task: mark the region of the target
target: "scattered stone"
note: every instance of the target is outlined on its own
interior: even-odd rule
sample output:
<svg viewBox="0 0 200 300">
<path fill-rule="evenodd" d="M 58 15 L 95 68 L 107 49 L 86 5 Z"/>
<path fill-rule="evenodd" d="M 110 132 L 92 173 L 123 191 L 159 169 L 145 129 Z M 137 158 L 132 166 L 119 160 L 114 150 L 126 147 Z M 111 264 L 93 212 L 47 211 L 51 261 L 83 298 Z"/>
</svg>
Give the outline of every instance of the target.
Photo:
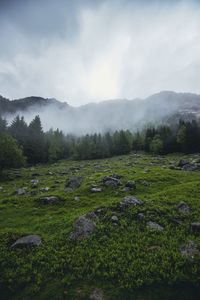
<svg viewBox="0 0 200 300">
<path fill-rule="evenodd" d="M 63 190 L 67 193 L 72 193 L 73 191 L 73 189 L 71 188 L 66 188 Z"/>
<path fill-rule="evenodd" d="M 94 212 L 90 212 L 85 215 L 85 217 L 93 220 L 98 218 L 97 214 L 93 211 Z"/>
<path fill-rule="evenodd" d="M 194 222 L 192 223 L 191 224 L 191 229 L 194 234 L 199 234 L 200 232 L 200 222 Z"/>
<path fill-rule="evenodd" d="M 122 177 L 122 175 L 116 174 L 112 174 L 112 176 L 110 177 L 117 179 L 121 179 Z"/>
<path fill-rule="evenodd" d="M 181 168 L 186 165 L 189 164 L 189 161 L 184 159 L 181 159 L 178 163 L 178 167 L 182 167 Z"/>
<path fill-rule="evenodd" d="M 48 192 L 50 188 L 48 187 L 43 187 L 45 188 L 41 188 L 40 191 L 43 192 Z"/>
<path fill-rule="evenodd" d="M 149 186 L 150 184 L 148 181 L 144 180 L 140 180 L 139 182 L 140 184 L 145 186 Z"/>
<path fill-rule="evenodd" d="M 198 248 L 197 245 L 193 242 L 195 241 L 189 240 L 186 245 L 185 245 L 180 248 L 180 252 L 182 256 L 187 256 L 185 257 L 192 258 L 193 260 L 194 256 L 194 255 L 198 254 L 199 250 L 198 252 Z"/>
<path fill-rule="evenodd" d="M 33 187 L 35 187 L 39 184 L 39 180 L 35 179 L 31 180 L 31 183 Z"/>
<path fill-rule="evenodd" d="M 125 184 L 125 188 L 126 187 L 130 189 L 136 189 L 136 185 L 135 181 L 129 181 Z"/>
<path fill-rule="evenodd" d="M 117 216 L 115 215 L 114 214 L 111 218 L 111 221 L 116 224 L 119 223 L 119 220 Z"/>
<path fill-rule="evenodd" d="M 132 196 L 126 196 L 120 203 L 120 208 L 123 210 L 131 206 L 133 206 L 142 205 L 143 203 L 144 202 Z"/>
<path fill-rule="evenodd" d="M 106 176 L 102 179 L 103 184 L 106 186 L 118 187 L 120 184 L 121 186 L 121 184 L 120 180 L 114 177 Z"/>
<path fill-rule="evenodd" d="M 182 170 L 187 171 L 197 171 L 198 170 L 198 166 L 191 164 L 185 164 L 182 168 Z"/>
<path fill-rule="evenodd" d="M 24 188 L 20 188 L 16 191 L 17 195 L 25 195 L 26 194 L 26 190 Z"/>
<path fill-rule="evenodd" d="M 76 196 L 74 198 L 75 201 L 79 202 L 80 201 L 80 197 Z"/>
<path fill-rule="evenodd" d="M 179 212 L 184 213 L 189 213 L 190 211 L 190 209 L 188 205 L 184 202 L 180 202 L 177 207 L 177 210 L 178 208 Z"/>
<path fill-rule="evenodd" d="M 83 179 L 83 177 L 78 176 L 80 177 L 73 176 L 75 177 L 72 177 L 67 181 L 65 186 L 66 188 L 70 188 L 74 190 L 75 189 L 80 187 L 82 183 Z"/>
<path fill-rule="evenodd" d="M 58 197 L 54 196 L 48 196 L 50 197 L 45 197 L 40 199 L 41 204 L 48 205 L 52 205 L 57 204 L 61 201 Z"/>
<path fill-rule="evenodd" d="M 93 300 L 103 300 L 103 291 L 101 289 L 97 288 L 90 294 L 90 298 L 88 299 Z"/>
<path fill-rule="evenodd" d="M 159 231 L 163 231 L 164 229 L 162 226 L 157 223 L 150 221 L 148 222 L 147 223 L 147 228 L 151 229 L 152 230 Z"/>
<path fill-rule="evenodd" d="M 92 189 L 91 187 L 91 192 L 96 193 L 102 192 L 102 189 L 97 187 L 93 187 Z"/>
<path fill-rule="evenodd" d="M 137 219 L 140 221 L 144 220 L 145 218 L 145 217 L 144 213 L 138 213 L 137 215 Z"/>
<path fill-rule="evenodd" d="M 1 185 L 0 188 L 0 192 L 3 191 L 3 187 Z"/>
<path fill-rule="evenodd" d="M 12 244 L 11 248 L 15 248 L 27 246 L 37 246 L 41 245 L 42 242 L 40 236 L 36 235 L 27 235 L 29 236 L 25 236 L 19 239 L 13 244 Z"/>
<path fill-rule="evenodd" d="M 80 216 L 75 222 L 73 226 L 73 230 L 70 234 L 69 238 L 72 240 L 79 240 L 87 238 L 94 232 L 96 228 L 96 224 L 91 220 L 89 219 L 84 215 L 82 216 Z"/>
<path fill-rule="evenodd" d="M 123 190 L 123 192 L 130 192 L 130 188 L 128 187 L 124 187 Z"/>
<path fill-rule="evenodd" d="M 54 173 L 49 171 L 47 174 L 48 175 L 54 175 Z"/>
</svg>

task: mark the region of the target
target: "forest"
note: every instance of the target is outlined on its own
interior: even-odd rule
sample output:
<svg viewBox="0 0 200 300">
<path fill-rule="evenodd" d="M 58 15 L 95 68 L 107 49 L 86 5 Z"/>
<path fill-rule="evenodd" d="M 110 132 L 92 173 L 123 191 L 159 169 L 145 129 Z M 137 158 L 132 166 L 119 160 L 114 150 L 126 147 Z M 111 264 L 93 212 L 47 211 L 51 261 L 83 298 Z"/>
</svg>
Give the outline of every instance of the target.
<svg viewBox="0 0 200 300">
<path fill-rule="evenodd" d="M 70 134 L 66 135 L 58 129 L 52 129 L 44 133 L 39 115 L 37 115 L 28 125 L 22 116 L 16 116 L 9 126 L 5 119 L 0 118 L 0 170 L 11 167 L 19 167 L 28 164 L 30 165 L 40 163 L 55 162 L 61 159 L 73 158 L 77 160 L 105 158 L 120 155 L 127 154 L 133 151 L 144 151 L 148 153 L 161 154 L 177 153 L 178 152 L 186 154 L 200 152 L 200 123 L 195 120 L 188 122 L 180 120 L 178 124 L 173 126 L 165 125 L 148 125 L 140 131 L 135 131 L 123 130 L 101 134 L 84 135 L 80 137 Z"/>
</svg>

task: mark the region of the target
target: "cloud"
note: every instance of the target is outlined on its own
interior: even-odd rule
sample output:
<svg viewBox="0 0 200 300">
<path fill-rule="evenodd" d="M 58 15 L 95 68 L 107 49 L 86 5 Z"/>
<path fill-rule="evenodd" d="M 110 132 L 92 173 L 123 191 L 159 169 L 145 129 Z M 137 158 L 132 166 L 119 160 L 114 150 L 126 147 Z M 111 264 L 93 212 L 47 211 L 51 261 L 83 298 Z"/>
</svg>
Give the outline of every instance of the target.
<svg viewBox="0 0 200 300">
<path fill-rule="evenodd" d="M 48 0 L 40 1 L 26 1 L 20 0 L 17 5 L 4 5 L 0 11 L 0 93 L 8 97 L 15 98 L 36 95 L 55 98 L 68 101 L 72 105 L 79 105 L 91 101 L 98 101 L 107 99 L 144 97 L 161 90 L 187 91 L 199 93 L 200 89 L 198 79 L 200 75 L 200 7 L 197 1 L 102 1 L 52 1 Z"/>
</svg>

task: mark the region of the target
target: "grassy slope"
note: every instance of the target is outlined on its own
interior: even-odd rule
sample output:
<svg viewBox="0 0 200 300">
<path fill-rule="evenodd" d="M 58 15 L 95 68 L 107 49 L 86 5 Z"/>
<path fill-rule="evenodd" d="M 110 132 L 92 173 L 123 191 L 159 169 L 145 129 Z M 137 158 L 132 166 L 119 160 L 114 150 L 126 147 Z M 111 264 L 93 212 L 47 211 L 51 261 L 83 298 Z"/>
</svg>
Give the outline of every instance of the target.
<svg viewBox="0 0 200 300">
<path fill-rule="evenodd" d="M 200 188 L 199 184 L 200 172 L 187 172 L 169 169 L 169 162 L 178 161 L 179 156 L 168 156 L 160 158 L 144 155 L 139 156 L 129 155 L 110 159 L 78 162 L 68 161 L 63 161 L 57 164 L 17 170 L 10 172 L 11 179 L 0 184 L 4 188 L 0 193 L 0 273 L 1 295 L 6 298 L 7 289 L 15 295 L 14 299 L 20 298 L 37 299 L 83 299 L 93 286 L 100 286 L 106 291 L 112 291 L 107 294 L 107 299 L 117 299 L 116 287 L 124 289 L 142 287 L 147 285 L 164 283 L 169 284 L 183 282 L 200 282 L 200 254 L 192 262 L 181 256 L 179 248 L 189 240 L 194 240 L 200 247 L 200 237 L 192 235 L 189 224 L 193 221 L 200 221 Z M 133 179 L 137 184 L 137 190 L 127 194 L 133 194 L 145 202 L 143 206 L 129 209 L 125 214 L 121 214 L 116 206 L 126 194 L 122 191 L 122 187 L 116 189 L 110 188 L 104 188 L 102 193 L 94 194 L 90 192 L 91 184 L 98 184 L 102 177 L 114 173 L 122 175 L 122 184 Z M 72 243 L 67 239 L 74 220 L 79 216 L 102 206 L 108 207 L 107 212 L 98 220 L 96 233 L 88 239 L 78 243 Z M 42 238 L 44 244 L 36 249 L 23 249 L 11 250 L 10 246 L 15 239 L 27 234 L 39 234 Z M 16 188 L 27 187 L 28 191 L 33 191 L 30 181 L 33 173 L 39 173 L 39 188 L 47 186 L 51 188 L 47 193 L 38 192 L 35 196 L 15 196 Z M 79 175 L 84 177 L 84 181 L 81 187 L 72 193 L 64 193 L 64 186 L 66 179 L 73 175 Z M 38 199 L 45 195 L 58 195 L 64 200 L 61 204 L 52 206 L 43 206 L 38 203 Z M 145 227 L 148 220 L 157 222 L 166 228 L 163 232 L 151 232 Z M 192 210 L 189 215 L 183 215 L 177 211 L 176 205 L 181 201 L 188 203 Z M 119 226 L 113 226 L 110 219 L 113 214 L 118 215 L 120 222 Z M 145 213 L 145 221 L 137 221 L 137 212 Z M 151 184 L 146 186 L 139 180 L 146 180 Z M 75 195 L 81 197 L 79 202 L 74 200 Z M 59 174 L 63 171 L 68 173 L 64 175 Z M 55 174 L 49 175 L 49 171 Z"/>
</svg>

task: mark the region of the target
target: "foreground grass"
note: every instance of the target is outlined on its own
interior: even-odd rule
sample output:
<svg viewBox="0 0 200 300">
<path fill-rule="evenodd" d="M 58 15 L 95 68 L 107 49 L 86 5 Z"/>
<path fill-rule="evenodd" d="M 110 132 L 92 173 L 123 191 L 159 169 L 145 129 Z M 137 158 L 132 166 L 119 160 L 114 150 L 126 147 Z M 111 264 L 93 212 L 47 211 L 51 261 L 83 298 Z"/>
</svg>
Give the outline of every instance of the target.
<svg viewBox="0 0 200 300">
<path fill-rule="evenodd" d="M 192 259 L 182 256 L 179 248 L 190 240 L 194 241 L 200 248 L 200 236 L 192 234 L 190 227 L 191 222 L 200 221 L 200 172 L 187 172 L 169 169 L 170 163 L 179 161 L 179 156 L 154 157 L 141 154 L 125 156 L 110 159 L 78 162 L 74 161 L 63 161 L 57 164 L 17 170 L 7 172 L 8 179 L 0 183 L 3 189 L 0 193 L 0 282 L 1 298 L 10 299 L 88 299 L 90 291 L 95 287 L 101 287 L 105 292 L 105 299 L 126 299 L 122 292 L 148 286 L 178 284 L 184 282 L 196 284 L 200 283 L 200 253 Z M 106 207 L 105 213 L 100 217 L 97 223 L 97 229 L 91 237 L 83 241 L 73 242 L 68 239 L 74 221 L 81 215 L 101 207 Z M 43 242 L 41 246 L 36 248 L 11 250 L 10 246 L 17 238 L 30 234 L 37 234 L 41 236 Z M 118 188 L 103 187 L 102 193 L 91 193 L 90 189 L 93 184 L 100 185 L 101 178 L 114 173 L 121 175 L 122 186 Z M 121 213 L 118 208 L 118 204 L 125 195 L 133 195 L 144 201 L 144 205 L 128 209 L 125 213 Z M 72 176 L 84 176 L 83 185 L 71 193 L 65 193 L 64 188 L 66 180 Z M 58 196 L 63 200 L 60 204 L 49 206 L 40 204 L 38 200 L 43 196 L 53 196 Z M 163 232 L 151 232 L 146 226 L 147 221 L 154 221 L 165 227 Z M 188 214 L 182 214 L 177 209 L 177 205 L 180 201 L 185 201 L 190 207 L 192 211 Z M 129 180 L 135 180 L 137 188 L 129 193 L 123 192 L 123 186 Z M 16 189 L 26 187 L 28 192 L 36 191 L 34 195 L 16 196 Z M 34 178 L 40 179 L 38 187 L 33 189 L 30 181 Z M 114 226 L 111 221 L 113 214 L 119 217 L 119 225 Z M 139 222 L 137 217 L 138 213 L 144 213 L 145 219 Z M 47 187 L 51 189 L 47 192 L 41 192 L 39 188 Z M 74 197 L 79 197 L 81 201 L 76 201 Z"/>
</svg>

